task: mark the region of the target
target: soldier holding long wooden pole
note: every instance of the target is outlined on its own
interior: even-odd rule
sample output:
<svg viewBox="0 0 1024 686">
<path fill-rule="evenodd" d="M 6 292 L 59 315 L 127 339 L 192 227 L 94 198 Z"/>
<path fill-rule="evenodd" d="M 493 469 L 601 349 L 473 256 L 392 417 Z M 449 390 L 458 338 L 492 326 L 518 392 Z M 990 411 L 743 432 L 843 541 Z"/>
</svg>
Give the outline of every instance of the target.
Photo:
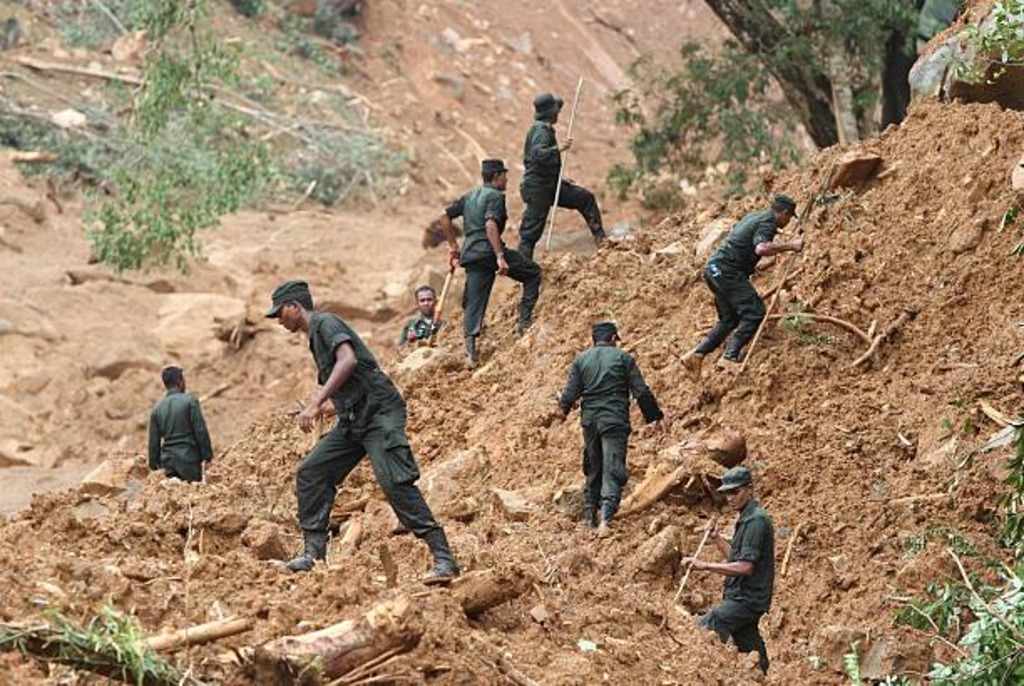
<svg viewBox="0 0 1024 686">
<path fill-rule="evenodd" d="M 572 148 L 571 122 L 567 138 L 562 145 L 558 144 L 554 129 L 564 102 L 550 93 L 542 93 L 534 99 L 535 119 L 526 136 L 523 154 L 525 171 L 520 189 L 525 206 L 520 232 L 520 240 L 517 251 L 525 257 L 532 260 L 534 247 L 542 236 L 549 213 L 555 206 L 576 210 L 584 218 L 596 243 L 600 243 L 605 237 L 600 209 L 593 193 L 563 177 L 562 172 L 564 164 L 563 155 Z M 574 121 L 574 117 L 582 84 L 580 78 L 570 122 Z"/>
</svg>

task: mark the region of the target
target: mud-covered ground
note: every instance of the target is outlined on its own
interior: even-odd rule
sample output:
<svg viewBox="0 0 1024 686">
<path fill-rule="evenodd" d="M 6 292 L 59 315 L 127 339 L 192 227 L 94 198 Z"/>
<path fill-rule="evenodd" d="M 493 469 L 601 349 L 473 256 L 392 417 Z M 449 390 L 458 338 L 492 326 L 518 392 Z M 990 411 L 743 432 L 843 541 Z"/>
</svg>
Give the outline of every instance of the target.
<svg viewBox="0 0 1024 686">
<path fill-rule="evenodd" d="M 704 431 L 734 426 L 745 433 L 760 500 L 776 521 L 778 563 L 793 542 L 787 573 L 777 577 L 773 610 L 761 621 L 773 666 L 766 683 L 841 683 L 840 658 L 856 640 L 870 668 L 920 674 L 945 654 L 925 637 L 893 626 L 896 598 L 957 573 L 945 549 L 954 535 L 968 567 L 982 574 L 981 556 L 997 557 L 997 503 L 1005 452 L 963 459 L 999 427 L 976 410 L 982 398 L 1011 416 L 1021 410 L 1021 391 L 1012 362 L 1023 346 L 1020 260 L 1008 254 L 1020 239 L 1020 226 L 999 227 L 1009 201 L 1009 174 L 1024 148 L 1024 121 L 991 105 L 916 107 L 905 123 L 864 146 L 883 157 L 882 173 L 862 189 L 841 191 L 809 215 L 800 272 L 780 299 L 780 311 L 807 311 L 846 319 L 864 330 L 883 331 L 907 309 L 915 313 L 863 367 L 851 367 L 868 346 L 841 328 L 817 323 L 771 325 L 742 377 L 708 359 L 700 384 L 685 379 L 677 359 L 715 318 L 712 298 L 698 278 L 692 249 L 703 226 L 716 217 L 737 217 L 765 203 L 757 198 L 721 207 L 698 206 L 588 257 L 557 253 L 543 259 L 546 272 L 536 326 L 522 339 L 512 333 L 516 293 L 507 290 L 492 303 L 479 371 L 462 369 L 458 313 L 441 342 L 453 355 L 441 365 L 394 373 L 409 402 L 411 441 L 425 474 L 424 484 L 466 570 L 512 564 L 533 576 L 533 589 L 517 599 L 469 621 L 444 589 L 427 593 L 417 580 L 429 563 L 426 547 L 407 535 L 392 535 L 392 520 L 366 465 L 349 477 L 338 494 L 339 505 L 371 498 L 362 517 L 366 532 L 358 552 L 347 556 L 334 544 L 329 564 L 295 577 L 255 554 L 276 547 L 290 555 L 299 545 L 292 480 L 295 465 L 310 445 L 284 411 L 265 416 L 211 466 L 208 484 L 189 486 L 136 471 L 126 492 L 105 497 L 76 491 L 36 496 L 27 512 L 0 528 L 0 613 L 5 620 L 34 618 L 46 603 L 62 605 L 71 617 L 88 617 L 106 603 L 133 614 L 149 633 L 239 613 L 256 618 L 253 631 L 189 652 L 196 673 L 217 682 L 248 683 L 250 676 L 226 651 L 333 624 L 389 597 L 381 547 L 398 562 L 398 588 L 414 593 L 428 627 L 416 650 L 389 663 L 387 672 L 425 683 L 501 683 L 500 662 L 543 684 L 621 683 L 738 684 L 762 681 L 752 662 L 700 632 L 672 600 L 683 571 L 671 561 L 653 566 L 647 542 L 660 533 L 686 555 L 695 548 L 715 504 L 698 484 L 615 524 L 611 537 L 601 540 L 576 523 L 581 444 L 575 411 L 564 424 L 555 418 L 553 401 L 573 357 L 588 344 L 590 322 L 612 316 L 671 421 L 665 434 L 636 431 L 630 443 L 631 488 L 664 450 Z M 844 150 L 832 149 L 774 185 L 807 203 Z M 720 578 L 694 572 L 681 601 L 690 610 L 706 609 L 720 595 Z M 45 675 L 21 660 L 0 661 L 0 676 L 22 684 Z M 515 490 L 529 502 L 529 513 L 510 518 L 491 489 Z M 779 279 L 787 255 L 754 278 L 762 292 Z M 312 379 L 294 376 L 299 389 L 311 390 Z M 295 345 L 289 352 L 305 364 L 306 351 Z M 583 651 L 580 639 L 596 643 L 596 651 Z"/>
</svg>

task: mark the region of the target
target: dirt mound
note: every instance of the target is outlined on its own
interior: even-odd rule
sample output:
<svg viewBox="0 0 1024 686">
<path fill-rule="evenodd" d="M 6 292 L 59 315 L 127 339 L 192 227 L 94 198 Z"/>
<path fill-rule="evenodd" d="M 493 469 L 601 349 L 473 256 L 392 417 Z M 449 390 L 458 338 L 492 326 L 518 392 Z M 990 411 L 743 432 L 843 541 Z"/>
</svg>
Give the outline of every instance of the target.
<svg viewBox="0 0 1024 686">
<path fill-rule="evenodd" d="M 671 602 L 682 572 L 673 560 L 694 550 L 714 503 L 705 496 L 671 499 L 618 522 L 611 537 L 600 542 L 577 524 L 581 448 L 576 414 L 563 424 L 554 418 L 554 397 L 596 318 L 613 317 L 673 424 L 664 435 L 633 434 L 629 453 L 634 485 L 665 449 L 707 428 L 742 426 L 760 498 L 777 523 L 779 555 L 792 546 L 787 573 L 778 575 L 774 608 L 762 623 L 773 665 L 769 684 L 838 682 L 841 656 L 854 640 L 884 658 L 878 667 L 925 671 L 934 655 L 921 639 L 891 627 L 893 589 L 911 591 L 952 571 L 942 549 L 954 534 L 981 553 L 996 550 L 991 524 L 999 491 L 997 455 L 961 461 L 993 428 L 974 409 L 982 397 L 1011 414 L 1021 406 L 1010 364 L 1021 348 L 1018 260 L 1007 256 L 1020 236 L 1017 227 L 1000 228 L 1008 176 L 1024 145 L 1021 117 L 990 106 L 922 106 L 903 124 L 864 146 L 884 160 L 879 175 L 857 191 L 840 189 L 810 215 L 802 271 L 781 299 L 782 311 L 808 310 L 881 331 L 909 308 L 916 312 L 863 368 L 850 366 L 867 346 L 844 330 L 813 322 L 769 327 L 744 376 L 708 365 L 700 385 L 685 380 L 677 359 L 714 319 L 714 308 L 689 249 L 714 213 L 701 207 L 608 247 L 592 259 L 560 254 L 548 259 L 537 324 L 524 338 L 513 336 L 515 292 L 507 291 L 493 302 L 480 370 L 422 368 L 397 377 L 410 404 L 410 438 L 424 470 L 422 482 L 467 570 L 512 563 L 535 579 L 532 592 L 468 621 L 447 591 L 424 592 L 415 579 L 428 565 L 427 550 L 410 536 L 393 536 L 393 521 L 365 464 L 350 476 L 338 494 L 339 506 L 365 503 L 363 545 L 349 556 L 333 543 L 330 564 L 303 576 L 287 576 L 266 558 L 298 549 L 292 472 L 310 443 L 283 411 L 256 425 L 211 466 L 208 484 L 189 486 L 150 475 L 114 497 L 71 493 L 37 496 L 25 514 L 0 529 L 0 590 L 4 617 L 34 617 L 41 603 L 63 604 L 74 617 L 95 613 L 105 602 L 134 613 L 149 632 L 240 613 L 257 618 L 253 632 L 191 652 L 200 673 L 228 683 L 246 683 L 247 672 L 224 658 L 224 650 L 313 629 L 353 616 L 389 593 L 384 557 L 396 559 L 399 588 L 416 591 L 428 628 L 416 651 L 389 666 L 421 682 L 458 683 L 498 681 L 501 662 L 540 682 L 745 683 L 761 680 L 755 667 L 698 630 Z M 776 186 L 806 204 L 844 149 L 824 151 L 809 169 L 781 177 Z M 719 596 L 720 578 L 695 573 L 684 597 L 685 606 L 703 610 Z M 441 334 L 442 343 L 458 353 L 458 313 Z M 725 208 L 732 218 L 764 204 L 753 198 Z M 778 278 L 778 265 L 754 279 L 762 291 Z M 515 492 L 519 504 L 513 513 L 497 490 Z M 198 556 L 186 567 L 185 542 Z M 282 354 L 299 359 L 306 352 L 295 347 Z M 667 544 L 645 545 L 654 535 Z"/>
</svg>

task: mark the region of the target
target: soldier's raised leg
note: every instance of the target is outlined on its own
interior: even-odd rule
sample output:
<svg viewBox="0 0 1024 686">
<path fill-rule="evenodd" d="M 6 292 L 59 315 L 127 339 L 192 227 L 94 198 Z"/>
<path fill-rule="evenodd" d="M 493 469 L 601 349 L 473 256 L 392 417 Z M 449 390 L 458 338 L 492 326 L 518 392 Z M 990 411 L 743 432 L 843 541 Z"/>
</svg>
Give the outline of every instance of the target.
<svg viewBox="0 0 1024 686">
<path fill-rule="evenodd" d="M 533 312 L 539 297 L 540 286 L 542 277 L 542 271 L 539 265 L 535 262 L 522 256 L 518 251 L 506 250 L 505 257 L 508 267 L 508 277 L 522 284 L 523 289 L 520 301 L 517 325 L 517 331 L 522 334 L 533 324 Z"/>
</svg>

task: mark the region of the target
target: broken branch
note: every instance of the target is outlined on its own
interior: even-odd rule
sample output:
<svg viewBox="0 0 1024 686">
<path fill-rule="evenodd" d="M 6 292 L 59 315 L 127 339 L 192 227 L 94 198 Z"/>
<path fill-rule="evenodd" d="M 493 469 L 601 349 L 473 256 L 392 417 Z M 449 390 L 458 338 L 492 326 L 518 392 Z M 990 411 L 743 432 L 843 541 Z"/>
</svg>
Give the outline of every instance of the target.
<svg viewBox="0 0 1024 686">
<path fill-rule="evenodd" d="M 781 576 L 786 577 L 789 562 L 793 548 L 799 534 L 802 522 L 799 522 L 794 529 L 791 535 L 791 537 L 788 543 L 781 568 Z"/>
<path fill-rule="evenodd" d="M 807 312 L 800 312 L 798 313 L 776 314 L 769 315 L 768 320 L 775 320 L 789 318 L 804 319 L 833 324 L 853 334 L 870 346 L 873 341 L 869 334 L 850 322 L 835 317 Z"/>
<path fill-rule="evenodd" d="M 879 335 L 874 338 L 868 351 L 863 355 L 852 363 L 850 367 L 856 367 L 870 360 L 875 354 L 881 343 L 896 333 L 898 329 L 911 320 L 916 316 L 916 310 L 904 310 L 894 322 Z"/>
<path fill-rule="evenodd" d="M 185 646 L 206 644 L 224 638 L 236 635 L 250 630 L 253 625 L 253 619 L 245 617 L 232 617 L 202 624 L 172 632 L 151 637 L 147 641 L 148 646 L 155 651 L 171 651 Z"/>
</svg>

